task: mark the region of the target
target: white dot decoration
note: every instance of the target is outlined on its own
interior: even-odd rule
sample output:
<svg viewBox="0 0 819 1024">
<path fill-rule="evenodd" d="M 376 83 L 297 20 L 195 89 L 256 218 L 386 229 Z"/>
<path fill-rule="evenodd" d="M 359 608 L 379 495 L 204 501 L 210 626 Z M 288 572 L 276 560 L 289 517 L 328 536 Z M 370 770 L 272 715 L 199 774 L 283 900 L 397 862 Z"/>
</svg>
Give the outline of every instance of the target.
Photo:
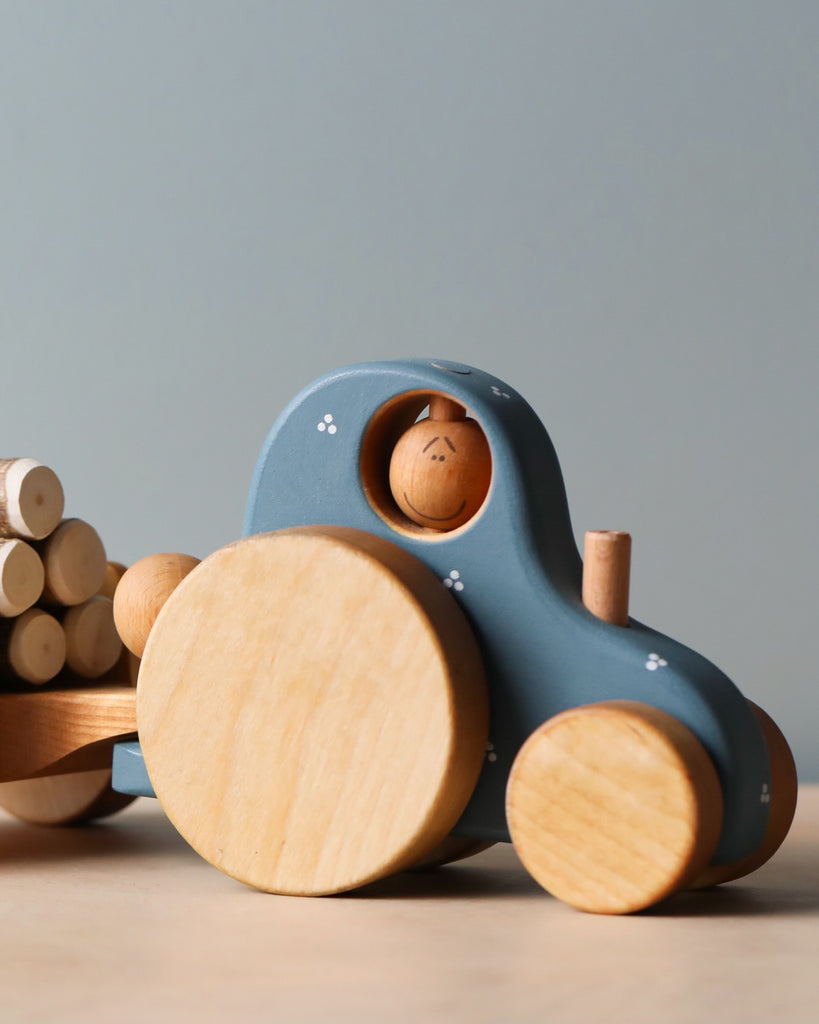
<svg viewBox="0 0 819 1024">
<path fill-rule="evenodd" d="M 492 385 L 491 388 L 492 393 L 497 397 L 501 397 L 505 399 L 509 399 L 512 397 L 508 392 L 504 391 L 496 385 Z"/>
<path fill-rule="evenodd" d="M 650 671 L 655 671 L 659 668 L 668 666 L 667 660 L 654 653 L 650 653 L 645 664 L 646 669 Z"/>
<path fill-rule="evenodd" d="M 442 581 L 445 587 L 459 592 L 464 590 L 464 584 L 460 577 L 460 573 L 457 569 L 453 569 L 446 578 Z"/>
<path fill-rule="evenodd" d="M 325 432 L 330 435 L 334 435 L 337 431 L 338 428 L 334 421 L 333 415 L 328 413 L 324 415 L 323 419 L 317 423 L 317 428 L 319 432 Z"/>
</svg>

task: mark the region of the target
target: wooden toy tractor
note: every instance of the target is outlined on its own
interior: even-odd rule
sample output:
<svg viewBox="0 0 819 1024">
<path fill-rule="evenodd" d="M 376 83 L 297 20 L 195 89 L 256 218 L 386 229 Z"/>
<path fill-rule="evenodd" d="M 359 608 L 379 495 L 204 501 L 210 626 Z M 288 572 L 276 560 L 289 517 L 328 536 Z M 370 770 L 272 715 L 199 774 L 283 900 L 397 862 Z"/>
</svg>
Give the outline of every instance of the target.
<svg viewBox="0 0 819 1024">
<path fill-rule="evenodd" d="M 453 861 L 510 838 L 527 870 L 551 893 L 580 909 L 613 914 L 643 909 L 679 890 L 739 878 L 767 860 L 784 839 L 795 810 L 797 781 L 793 759 L 779 728 L 706 658 L 627 616 L 629 535 L 588 533 L 583 562 L 574 542 L 560 467 L 546 430 L 528 404 L 509 385 L 477 369 L 444 361 L 413 360 L 356 365 L 331 373 L 305 389 L 282 413 L 262 449 L 250 490 L 243 538 L 201 561 L 171 554 L 151 556 L 128 569 L 114 596 L 115 615 L 122 639 L 141 660 L 136 700 L 138 741 L 115 747 L 114 789 L 156 795 L 176 828 L 201 855 L 226 873 L 261 890 L 313 896 L 350 890 L 404 869 Z"/>
</svg>

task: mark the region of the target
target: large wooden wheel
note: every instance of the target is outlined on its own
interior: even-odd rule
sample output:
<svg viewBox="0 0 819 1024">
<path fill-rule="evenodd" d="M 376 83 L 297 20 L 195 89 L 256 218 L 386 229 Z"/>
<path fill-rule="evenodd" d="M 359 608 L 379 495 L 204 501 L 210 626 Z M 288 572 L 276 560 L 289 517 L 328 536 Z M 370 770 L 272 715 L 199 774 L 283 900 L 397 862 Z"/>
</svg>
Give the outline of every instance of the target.
<svg viewBox="0 0 819 1024">
<path fill-rule="evenodd" d="M 360 531 L 333 527 L 309 527 L 252 536 L 220 550 L 192 570 L 172 593 L 150 632 L 141 665 L 137 697 L 138 729 L 148 771 L 160 802 L 175 826 L 199 853 L 226 873 L 258 888 L 286 894 L 321 894 L 348 890 L 418 863 L 445 839 L 466 805 L 481 769 L 487 733 L 488 704 L 480 652 L 460 608 L 433 573 L 400 547 Z"/>
<path fill-rule="evenodd" d="M 722 818 L 722 797 L 717 775 L 709 756 L 695 735 L 672 716 L 647 705 L 630 701 L 609 701 L 571 709 L 547 721 L 526 740 L 513 765 L 507 789 L 507 819 L 515 849 L 532 876 L 556 897 L 582 910 L 603 913 L 626 913 L 644 909 L 682 888 L 705 868 L 718 841 Z"/>
<path fill-rule="evenodd" d="M 761 708 L 748 701 L 761 726 L 768 750 L 771 773 L 770 791 L 761 795 L 770 803 L 768 824 L 762 842 L 750 855 L 723 865 L 709 865 L 692 884 L 692 888 L 701 888 L 716 885 L 743 877 L 760 867 L 770 859 L 783 842 L 789 830 L 796 810 L 798 782 L 794 758 L 786 739 L 772 718 Z"/>
</svg>

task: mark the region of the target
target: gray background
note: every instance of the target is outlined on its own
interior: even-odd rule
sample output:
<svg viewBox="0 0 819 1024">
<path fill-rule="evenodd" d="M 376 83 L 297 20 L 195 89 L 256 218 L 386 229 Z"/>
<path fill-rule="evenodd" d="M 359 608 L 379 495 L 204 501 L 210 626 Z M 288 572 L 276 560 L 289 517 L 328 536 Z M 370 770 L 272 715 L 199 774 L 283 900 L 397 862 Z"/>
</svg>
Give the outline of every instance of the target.
<svg viewBox="0 0 819 1024">
<path fill-rule="evenodd" d="M 816 475 L 819 290 L 819 5 L 812 3 L 0 3 L 0 432 L 3 454 L 31 454 L 54 466 L 65 482 L 68 512 L 96 525 L 112 557 L 126 562 L 160 549 L 205 555 L 238 534 L 257 450 L 279 410 L 302 386 L 327 370 L 363 359 L 435 355 L 477 364 L 515 385 L 540 412 L 562 460 L 577 537 L 587 528 L 628 528 L 634 535 L 632 613 L 710 656 L 778 720 L 794 748 L 803 778 L 819 780 Z"/>
</svg>

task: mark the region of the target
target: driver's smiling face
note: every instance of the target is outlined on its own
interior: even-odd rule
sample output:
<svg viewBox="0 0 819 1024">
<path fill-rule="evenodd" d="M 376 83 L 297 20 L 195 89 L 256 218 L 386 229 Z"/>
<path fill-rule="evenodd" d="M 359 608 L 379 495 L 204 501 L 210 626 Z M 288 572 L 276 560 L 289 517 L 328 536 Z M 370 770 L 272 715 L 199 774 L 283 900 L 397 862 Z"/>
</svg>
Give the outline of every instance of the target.
<svg viewBox="0 0 819 1024">
<path fill-rule="evenodd" d="M 431 529 L 442 531 L 453 529 L 467 521 L 481 504 L 488 488 L 489 468 L 488 449 L 483 433 L 474 420 L 448 422 L 428 419 L 419 421 L 406 431 L 396 446 L 390 468 L 390 484 L 394 498 L 401 509 L 413 522 Z"/>
</svg>

